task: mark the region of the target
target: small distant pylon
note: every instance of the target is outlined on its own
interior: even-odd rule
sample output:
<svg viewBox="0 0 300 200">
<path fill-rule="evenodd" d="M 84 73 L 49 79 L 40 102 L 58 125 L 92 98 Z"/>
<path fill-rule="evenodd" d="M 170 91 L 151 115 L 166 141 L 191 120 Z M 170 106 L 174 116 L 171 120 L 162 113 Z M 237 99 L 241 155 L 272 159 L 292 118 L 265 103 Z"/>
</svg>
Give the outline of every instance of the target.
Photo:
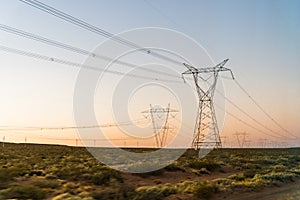
<svg viewBox="0 0 300 200">
<path fill-rule="evenodd" d="M 261 146 L 261 148 L 266 148 L 268 140 L 264 138 L 261 138 L 260 137 L 259 142 Z"/>
<path fill-rule="evenodd" d="M 237 132 L 235 133 L 238 143 L 238 144 L 240 148 L 244 148 L 245 146 L 248 147 L 250 146 L 250 140 L 247 140 L 248 133 L 244 132 Z"/>
<path fill-rule="evenodd" d="M 188 64 L 184 63 L 185 67 L 189 69 L 181 74 L 185 82 L 184 75 L 192 75 L 195 85 L 199 100 L 198 110 L 194 134 L 194 138 L 192 143 L 192 147 L 196 149 L 205 148 L 222 148 L 222 143 L 220 137 L 215 110 L 214 108 L 213 101 L 214 94 L 216 87 L 219 72 L 225 71 L 229 71 L 231 74 L 233 80 L 234 78 L 233 74 L 230 69 L 223 67 L 228 61 L 229 59 L 224 60 L 224 61 L 213 67 L 205 68 L 196 68 Z M 208 89 L 201 88 L 200 83 L 201 81 L 207 83 L 210 78 L 206 79 L 206 78 L 202 76 L 204 74 L 212 74 L 212 83 L 208 87 Z"/>
<path fill-rule="evenodd" d="M 167 139 L 168 133 L 170 128 L 169 123 L 169 118 L 172 117 L 174 118 L 178 112 L 178 110 L 172 109 L 170 107 L 170 103 L 169 103 L 167 108 L 157 108 L 153 107 L 150 103 L 150 109 L 142 112 L 144 114 L 150 114 L 151 119 L 154 131 L 155 138 L 156 140 L 156 144 L 157 148 L 161 148 L 165 146 Z M 161 114 L 165 115 L 165 119 L 163 124 L 162 126 L 158 126 L 156 117 L 155 114 L 160 119 L 162 118 Z M 146 115 L 144 116 L 147 118 L 150 116 Z"/>
</svg>

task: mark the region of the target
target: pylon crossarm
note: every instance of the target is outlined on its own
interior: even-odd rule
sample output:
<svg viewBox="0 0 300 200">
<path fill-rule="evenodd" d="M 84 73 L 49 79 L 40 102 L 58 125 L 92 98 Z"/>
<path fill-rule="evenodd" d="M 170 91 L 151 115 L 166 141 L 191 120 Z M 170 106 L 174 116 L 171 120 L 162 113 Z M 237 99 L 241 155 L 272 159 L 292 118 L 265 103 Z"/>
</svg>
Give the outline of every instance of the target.
<svg viewBox="0 0 300 200">
<path fill-rule="evenodd" d="M 152 113 L 150 112 L 159 113 L 165 113 L 167 112 L 172 113 L 170 112 L 174 113 L 178 113 L 179 111 L 174 109 L 162 108 L 152 108 L 149 110 L 147 110 L 140 113 Z"/>
<path fill-rule="evenodd" d="M 223 67 L 229 60 L 230 59 L 225 59 L 224 61 L 216 65 L 215 68 L 223 68 Z"/>
<path fill-rule="evenodd" d="M 189 65 L 190 64 L 183 63 L 183 65 L 187 68 L 189 69 L 181 74 L 187 74 L 198 73 L 198 69 L 193 66 Z"/>
</svg>

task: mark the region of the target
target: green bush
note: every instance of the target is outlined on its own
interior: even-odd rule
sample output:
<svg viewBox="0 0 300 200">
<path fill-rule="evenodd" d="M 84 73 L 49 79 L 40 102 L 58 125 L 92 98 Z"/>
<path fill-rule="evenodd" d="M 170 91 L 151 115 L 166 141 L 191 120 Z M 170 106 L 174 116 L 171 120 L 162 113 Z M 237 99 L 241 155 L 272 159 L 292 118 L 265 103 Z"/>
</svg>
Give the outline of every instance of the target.
<svg viewBox="0 0 300 200">
<path fill-rule="evenodd" d="M 93 198 L 89 196 L 90 195 L 85 193 L 77 195 L 73 195 L 69 193 L 63 193 L 61 194 L 60 194 L 52 198 L 52 200 L 94 200 Z"/>
<path fill-rule="evenodd" d="M 293 173 L 297 176 L 299 176 L 300 174 L 300 169 L 295 169 L 291 170 L 291 173 Z"/>
<path fill-rule="evenodd" d="M 133 185 L 125 184 L 126 185 L 122 185 L 119 189 L 118 194 L 119 192 L 119 197 L 120 195 L 122 199 L 123 198 L 127 200 L 128 199 L 134 199 L 132 198 L 136 195 L 135 191 L 135 187 Z"/>
<path fill-rule="evenodd" d="M 176 191 L 179 193 L 193 193 L 194 189 L 195 182 L 193 181 L 184 181 L 175 185 Z"/>
<path fill-rule="evenodd" d="M 238 173 L 240 174 L 235 174 L 228 177 L 229 179 L 237 181 L 244 181 L 245 179 L 245 177 L 243 173 Z"/>
<path fill-rule="evenodd" d="M 120 200 L 135 199 L 136 195 L 134 187 L 130 185 L 122 185 L 122 187 L 112 188 L 107 188 L 101 191 L 93 192 L 91 193 L 91 197 L 96 200 L 102 200 L 113 199 Z"/>
<path fill-rule="evenodd" d="M 52 180 L 38 180 L 34 182 L 33 181 L 33 185 L 38 187 L 41 188 L 48 188 L 55 189 L 60 187 L 61 185 L 58 181 Z"/>
<path fill-rule="evenodd" d="M 93 175 L 91 179 L 91 182 L 96 185 L 107 185 L 110 181 L 110 174 L 109 174 L 106 172 L 100 172 L 98 173 Z"/>
<path fill-rule="evenodd" d="M 174 187 L 173 188 L 171 184 L 164 184 L 166 185 L 152 186 L 146 186 L 140 187 L 136 189 L 136 197 L 133 199 L 138 200 L 156 200 L 163 199 L 163 198 L 176 193 L 176 191 Z"/>
<path fill-rule="evenodd" d="M 46 196 L 46 192 L 41 189 L 37 187 L 29 185 L 23 185 L 21 186 L 13 186 L 7 189 L 3 190 L 0 191 L 0 197 L 3 199 L 30 199 L 37 200 L 44 199 Z"/>
<path fill-rule="evenodd" d="M 291 173 L 285 173 L 279 172 L 281 173 L 271 173 L 263 175 L 260 176 L 261 179 L 266 180 L 272 183 L 281 182 L 293 182 L 294 180 L 295 174 Z"/>
<path fill-rule="evenodd" d="M 123 182 L 123 179 L 119 172 L 112 170 L 103 170 L 91 176 L 91 182 L 96 185 L 108 185 L 112 179 L 114 179 L 120 182 Z"/>
<path fill-rule="evenodd" d="M 20 176 L 24 176 L 26 173 L 27 172 L 23 169 L 15 167 L 10 167 L 12 168 L 1 168 L 0 171 L 0 188 L 1 188 L 5 187 L 6 183 L 12 180 L 13 180 L 13 178 Z"/>
<path fill-rule="evenodd" d="M 190 167 L 194 169 L 199 169 L 199 170 L 203 168 L 205 168 L 210 171 L 214 171 L 216 169 L 220 168 L 220 165 L 216 163 L 214 163 L 211 161 L 206 161 L 206 162 L 198 160 L 193 160 L 188 163 L 188 167 Z"/>
<path fill-rule="evenodd" d="M 84 171 L 81 167 L 74 165 L 71 164 L 71 165 L 61 168 L 59 168 L 54 171 L 53 170 L 53 175 L 54 175 L 61 179 L 66 179 L 74 181 L 79 180 L 80 176 L 84 173 Z"/>
<path fill-rule="evenodd" d="M 194 187 L 194 191 L 193 189 L 194 195 L 198 198 L 209 199 L 217 192 L 217 188 L 214 184 L 207 182 L 198 182 Z"/>
<path fill-rule="evenodd" d="M 193 173 L 199 176 L 206 174 L 208 174 L 212 173 L 205 168 L 202 168 L 198 170 L 194 169 L 191 170 Z"/>
<path fill-rule="evenodd" d="M 79 185 L 73 182 L 66 182 L 63 186 L 63 191 L 64 193 L 68 193 L 72 195 L 74 195 L 78 194 L 78 189 Z"/>
</svg>

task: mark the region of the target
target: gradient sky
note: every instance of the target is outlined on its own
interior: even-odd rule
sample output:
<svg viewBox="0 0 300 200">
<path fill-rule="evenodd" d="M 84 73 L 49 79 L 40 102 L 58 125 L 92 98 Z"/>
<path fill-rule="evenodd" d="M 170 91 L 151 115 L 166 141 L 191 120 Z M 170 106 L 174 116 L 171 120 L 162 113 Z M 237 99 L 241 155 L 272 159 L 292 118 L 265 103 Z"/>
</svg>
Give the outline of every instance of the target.
<svg viewBox="0 0 300 200">
<path fill-rule="evenodd" d="M 65 12 L 77 17 L 112 33 L 118 33 L 129 29 L 147 27 L 162 27 L 176 30 L 188 35 L 202 45 L 216 62 L 229 58 L 228 68 L 232 69 L 237 79 L 271 116 L 291 132 L 300 138 L 300 127 L 299 123 L 300 115 L 300 36 L 300 2 L 296 0 L 263 0 L 248 1 L 244 0 L 192 1 L 166 0 L 102 1 L 88 0 L 82 1 L 60 0 L 43 0 L 43 2 Z M 55 126 L 74 125 L 72 101 L 74 85 L 79 69 L 0 52 L 0 126 Z M 16 0 L 2 0 L 0 8 L 0 23 L 56 40 L 84 49 L 91 50 L 106 38 L 94 34 L 39 11 Z M 0 31 L 0 44 L 3 45 L 57 57 L 76 62 L 83 62 L 85 57 L 49 46 L 28 40 Z M 231 117 L 227 115 L 222 135 L 227 137 L 227 146 L 237 146 L 235 132 L 247 132 L 253 146 L 262 144 L 263 139 L 280 143 L 284 142 L 292 146 L 300 146 L 300 140 L 293 140 L 281 141 L 258 132 L 244 125 Z M 267 118 L 231 80 L 223 79 L 226 95 L 258 120 L 267 126 L 290 137 Z M 21 142 L 26 137 L 33 142 L 54 142 L 43 138 L 55 137 L 68 138 L 76 138 L 76 132 L 69 132 L 65 131 L 29 133 L 1 131 L 0 137 L 5 136 L 7 140 Z M 227 110 L 260 129 L 268 132 L 239 112 L 228 103 Z M 59 143 L 70 143 L 66 140 Z"/>
</svg>

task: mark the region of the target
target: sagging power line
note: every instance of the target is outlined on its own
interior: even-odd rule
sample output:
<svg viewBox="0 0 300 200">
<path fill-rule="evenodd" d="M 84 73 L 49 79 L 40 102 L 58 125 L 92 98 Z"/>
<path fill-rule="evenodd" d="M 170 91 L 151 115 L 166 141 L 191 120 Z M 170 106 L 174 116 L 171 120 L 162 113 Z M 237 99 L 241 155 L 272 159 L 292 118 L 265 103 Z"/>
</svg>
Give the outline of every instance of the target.
<svg viewBox="0 0 300 200">
<path fill-rule="evenodd" d="M 35 53 L 27 51 L 20 50 L 15 48 L 5 47 L 7 46 L 0 45 L 0 50 L 3 51 L 11 53 L 29 57 L 42 60 L 56 63 L 65 65 L 72 66 L 79 68 L 81 68 L 102 72 L 118 75 L 130 76 L 131 77 L 144 79 L 149 80 L 159 81 L 173 83 L 178 83 L 178 81 L 155 78 L 139 75 L 127 73 L 122 72 L 113 70 L 107 69 L 98 68 L 93 66 L 84 65 L 77 63 L 69 61 L 68 61 L 54 57 L 51 57 L 40 54 Z"/>
<path fill-rule="evenodd" d="M 285 128 L 276 120 L 257 102 L 249 93 L 248 91 L 247 93 L 247 90 L 243 88 L 241 84 L 236 80 L 235 81 L 235 82 L 238 86 L 247 96 L 265 115 L 276 125 L 282 130 L 287 133 L 296 138 L 300 138 L 296 136 L 295 135 Z"/>
<path fill-rule="evenodd" d="M 23 51 L 3 46 L 0 45 L 0 50 L 6 51 L 11 53 L 15 53 L 21 55 L 49 61 L 54 62 L 56 62 L 60 64 L 65 64 L 77 67 L 82 67 L 98 71 L 102 71 L 104 72 L 111 73 L 119 75 L 123 75 L 150 80 L 153 80 L 165 82 L 173 82 L 180 83 L 179 81 L 167 80 L 154 78 L 143 76 L 131 74 L 126 74 L 121 72 L 109 70 L 104 70 L 99 68 L 88 66 L 84 66 L 80 64 L 63 60 L 52 57 L 48 57 L 40 54 L 35 54 L 27 51 Z M 230 103 L 240 110 L 240 111 L 246 115 L 251 119 L 255 121 L 255 122 L 273 133 L 282 137 L 286 137 L 285 136 L 276 132 L 275 132 L 269 128 L 265 125 L 258 121 L 253 117 L 250 115 L 245 111 L 238 106 L 232 101 L 227 97 L 222 94 L 217 90 L 215 90 L 219 93 Z"/>
<path fill-rule="evenodd" d="M 238 86 L 251 100 L 264 114 L 282 130 L 292 136 L 296 138 L 300 138 L 296 136 L 295 135 L 285 128 L 266 111 L 263 107 L 259 105 L 257 101 L 251 96 L 249 94 L 241 85 L 237 80 L 236 78 L 235 81 L 235 82 Z M 144 2 L 148 5 L 160 15 L 167 19 L 170 22 L 175 26 L 179 27 L 181 29 L 189 32 L 186 28 L 165 13 L 159 8 L 152 3 L 147 0 L 144 0 Z M 281 134 L 272 130 L 266 126 L 262 123 L 258 121 L 253 117 L 246 113 L 246 112 L 231 101 L 227 97 L 220 93 L 226 100 L 234 106 L 240 111 L 251 119 L 256 123 L 263 127 L 269 131 L 276 135 L 282 136 L 286 138 L 286 136 L 284 136 Z M 231 81 L 231 78 L 223 77 L 222 78 L 230 79 Z M 207 52 L 208 56 L 210 55 Z"/>
<path fill-rule="evenodd" d="M 129 47 L 141 52 L 148 54 L 157 58 L 165 60 L 174 64 L 182 66 L 183 62 L 181 62 L 169 57 L 151 50 L 152 49 L 142 47 L 139 45 L 135 43 L 120 37 L 100 28 L 90 24 L 71 15 L 65 13 L 57 9 L 36 0 L 18 0 L 20 1 L 49 14 L 57 17 L 63 20 L 73 24 L 87 30 L 102 36 L 110 39 L 114 41 Z"/>
<path fill-rule="evenodd" d="M 53 127 L 49 127 L 45 126 L 41 127 L 27 126 L 23 127 L 11 126 L 0 126 L 0 131 L 35 131 L 54 130 L 61 130 L 80 129 L 87 129 L 104 128 L 117 127 L 124 126 L 128 126 L 149 123 L 149 120 L 141 118 L 142 119 L 133 120 L 125 122 L 111 123 L 95 125 L 81 126 L 65 126 Z"/>
<path fill-rule="evenodd" d="M 287 137 L 283 135 L 278 132 L 276 132 L 271 129 L 264 124 L 259 121 L 253 117 L 249 114 L 243 109 L 224 95 L 219 91 L 216 88 L 216 92 L 223 96 L 227 102 L 234 106 L 236 108 L 242 113 L 257 124 L 269 131 L 273 134 L 281 137 Z"/>
<path fill-rule="evenodd" d="M 45 4 L 35 0 L 19 0 L 25 3 L 41 10 L 71 23 L 98 34 L 111 39 L 115 41 L 130 47 L 133 48 L 138 49 L 143 52 L 157 57 L 171 62 L 176 64 L 188 66 L 186 64 L 152 51 L 149 49 L 140 47 L 140 46 L 132 42 L 119 37 L 112 34 L 102 29 L 100 29 L 74 17 L 58 10 Z M 50 61 L 56 62 L 62 64 L 66 64 L 74 66 L 72 62 L 66 61 L 59 59 L 45 56 L 38 54 L 33 54 L 33 53 L 5 47 L 4 51 L 12 52 L 20 55 L 24 55 Z M 288 130 L 283 127 L 275 120 L 258 104 L 258 107 L 275 123 L 283 130 L 288 133 L 291 134 Z M 137 75 L 138 76 L 133 76 L 129 74 L 129 76 L 140 78 L 144 78 L 150 80 L 162 81 L 164 80 L 141 76 Z M 122 72 L 114 71 L 106 71 L 106 72 L 115 74 L 124 75 Z M 89 53 L 85 55 L 89 55 L 93 56 L 95 55 L 88 54 L 91 52 L 83 51 L 81 53 Z M 74 52 L 80 53 L 75 47 Z M 252 101 L 256 104 L 258 103 L 255 100 Z M 165 80 L 167 83 L 168 81 L 172 82 L 171 80 Z M 73 47 L 69 46 L 71 51 Z M 252 98 L 249 94 L 248 97 Z M 244 89 L 241 87 L 242 91 Z M 93 69 L 92 67 L 89 69 Z M 54 44 L 56 43 L 51 43 Z"/>
<path fill-rule="evenodd" d="M 0 24 L 0 30 L 19 36 L 36 41 L 59 48 L 77 53 L 82 55 L 89 56 L 93 58 L 100 59 L 106 61 L 115 63 L 124 66 L 132 68 L 139 68 L 139 70 L 154 73 L 160 74 L 175 78 L 180 78 L 180 76 L 178 76 L 161 71 L 153 70 L 154 69 L 141 68 L 140 66 L 127 62 L 116 59 L 103 55 L 102 55 L 92 52 L 76 47 L 57 41 L 31 33 L 9 26 L 2 24 Z"/>
</svg>

